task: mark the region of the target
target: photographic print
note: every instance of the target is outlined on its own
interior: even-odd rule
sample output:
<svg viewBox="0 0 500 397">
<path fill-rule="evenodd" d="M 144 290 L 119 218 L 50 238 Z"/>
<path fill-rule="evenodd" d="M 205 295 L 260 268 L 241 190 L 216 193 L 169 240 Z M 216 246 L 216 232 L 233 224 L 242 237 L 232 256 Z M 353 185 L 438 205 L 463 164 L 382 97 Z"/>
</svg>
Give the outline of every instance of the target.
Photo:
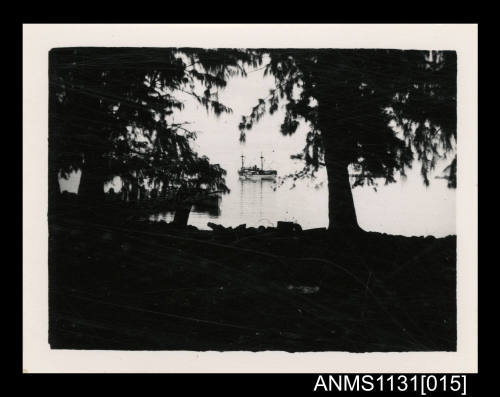
<svg viewBox="0 0 500 397">
<path fill-rule="evenodd" d="M 267 352 L 272 351 L 292 353 L 337 352 L 358 353 L 457 352 L 457 188 L 461 182 L 459 173 L 461 136 L 457 137 L 457 79 L 461 57 L 453 47 L 408 48 L 381 45 L 375 48 L 328 46 L 211 46 L 197 45 L 89 46 L 84 42 L 80 45 L 54 45 L 46 53 L 48 69 L 47 162 L 47 247 L 48 343 L 51 351 L 65 350 Z"/>
</svg>

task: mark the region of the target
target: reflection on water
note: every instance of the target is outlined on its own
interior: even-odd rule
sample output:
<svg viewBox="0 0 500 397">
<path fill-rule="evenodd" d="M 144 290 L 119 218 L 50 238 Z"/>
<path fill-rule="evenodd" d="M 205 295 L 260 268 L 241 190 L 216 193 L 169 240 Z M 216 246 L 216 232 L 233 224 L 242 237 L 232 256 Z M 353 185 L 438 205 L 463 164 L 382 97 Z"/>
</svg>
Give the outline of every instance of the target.
<svg viewBox="0 0 500 397">
<path fill-rule="evenodd" d="M 242 180 L 235 178 L 230 181 L 231 192 L 221 197 L 218 207 L 193 206 L 188 223 L 201 229 L 209 229 L 207 223 L 212 222 L 234 227 L 245 223 L 247 227 L 268 226 L 276 226 L 277 221 L 292 221 L 300 223 L 305 228 L 324 227 L 328 224 L 327 213 L 327 194 L 324 188 L 316 189 L 303 183 L 291 189 L 289 184 L 278 187 L 277 182 L 268 180 Z M 171 222 L 174 215 L 171 211 L 151 215 L 150 220 Z"/>
<path fill-rule="evenodd" d="M 276 226 L 277 221 L 291 221 L 299 223 L 304 229 L 323 227 L 328 226 L 328 186 L 324 178 L 318 178 L 324 182 L 318 187 L 318 180 L 297 180 L 295 188 L 291 188 L 293 181 L 289 180 L 278 188 L 276 182 L 264 180 L 260 181 L 240 180 L 236 172 L 231 174 L 229 170 L 226 180 L 231 192 L 220 199 L 219 208 L 193 207 L 188 223 L 202 229 L 209 229 L 206 222 L 214 222 L 227 227 L 245 224 L 249 227 L 264 226 Z M 440 237 L 455 233 L 455 191 L 447 188 L 446 180 L 434 180 L 429 189 L 422 183 L 418 168 L 409 173 L 406 181 L 385 185 L 381 182 L 376 191 L 369 186 L 353 188 L 354 203 L 359 224 L 364 230 L 411 236 L 430 235 Z M 173 213 L 163 212 L 150 216 L 151 220 L 171 222 L 173 218 Z"/>
</svg>

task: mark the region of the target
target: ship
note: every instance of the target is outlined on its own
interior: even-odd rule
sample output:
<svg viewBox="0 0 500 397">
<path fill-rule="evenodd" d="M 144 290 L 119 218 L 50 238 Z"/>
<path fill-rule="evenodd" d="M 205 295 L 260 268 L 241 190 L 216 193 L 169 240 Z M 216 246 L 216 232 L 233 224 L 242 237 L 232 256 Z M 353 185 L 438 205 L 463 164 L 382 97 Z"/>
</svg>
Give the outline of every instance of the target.
<svg viewBox="0 0 500 397">
<path fill-rule="evenodd" d="M 255 165 L 252 167 L 244 167 L 244 155 L 241 156 L 241 167 L 238 172 L 240 179 L 259 180 L 275 180 L 277 176 L 277 170 L 265 170 L 263 166 L 264 158 L 261 153 L 260 160 L 261 158 L 261 167 L 259 168 Z"/>
</svg>

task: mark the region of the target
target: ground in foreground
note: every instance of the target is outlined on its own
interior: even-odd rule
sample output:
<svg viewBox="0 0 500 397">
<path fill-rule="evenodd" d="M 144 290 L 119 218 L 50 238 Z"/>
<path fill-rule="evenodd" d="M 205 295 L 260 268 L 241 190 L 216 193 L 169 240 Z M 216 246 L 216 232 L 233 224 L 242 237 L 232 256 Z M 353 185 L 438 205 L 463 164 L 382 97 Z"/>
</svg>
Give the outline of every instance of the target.
<svg viewBox="0 0 500 397">
<path fill-rule="evenodd" d="M 456 351 L 456 238 L 412 238 L 365 232 L 351 235 L 336 235 L 323 230 L 285 231 L 272 228 L 204 231 L 158 223 L 80 219 L 76 218 L 51 221 L 49 250 L 49 341 L 53 349 L 162 350 L 226 350 L 338 351 L 362 352 L 375 351 Z"/>
</svg>

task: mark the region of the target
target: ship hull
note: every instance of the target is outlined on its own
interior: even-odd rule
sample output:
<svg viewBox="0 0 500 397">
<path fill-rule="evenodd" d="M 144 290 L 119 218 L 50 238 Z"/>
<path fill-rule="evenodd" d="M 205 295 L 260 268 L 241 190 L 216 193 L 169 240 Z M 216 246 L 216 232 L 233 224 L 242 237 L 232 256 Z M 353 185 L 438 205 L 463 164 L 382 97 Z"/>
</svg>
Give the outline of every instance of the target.
<svg viewBox="0 0 500 397">
<path fill-rule="evenodd" d="M 273 180 L 273 182 L 276 178 L 276 175 L 271 174 L 267 175 L 263 174 L 253 174 L 255 175 L 249 174 L 240 174 L 239 177 L 242 180 L 252 180 L 256 181 L 263 180 Z"/>
</svg>

